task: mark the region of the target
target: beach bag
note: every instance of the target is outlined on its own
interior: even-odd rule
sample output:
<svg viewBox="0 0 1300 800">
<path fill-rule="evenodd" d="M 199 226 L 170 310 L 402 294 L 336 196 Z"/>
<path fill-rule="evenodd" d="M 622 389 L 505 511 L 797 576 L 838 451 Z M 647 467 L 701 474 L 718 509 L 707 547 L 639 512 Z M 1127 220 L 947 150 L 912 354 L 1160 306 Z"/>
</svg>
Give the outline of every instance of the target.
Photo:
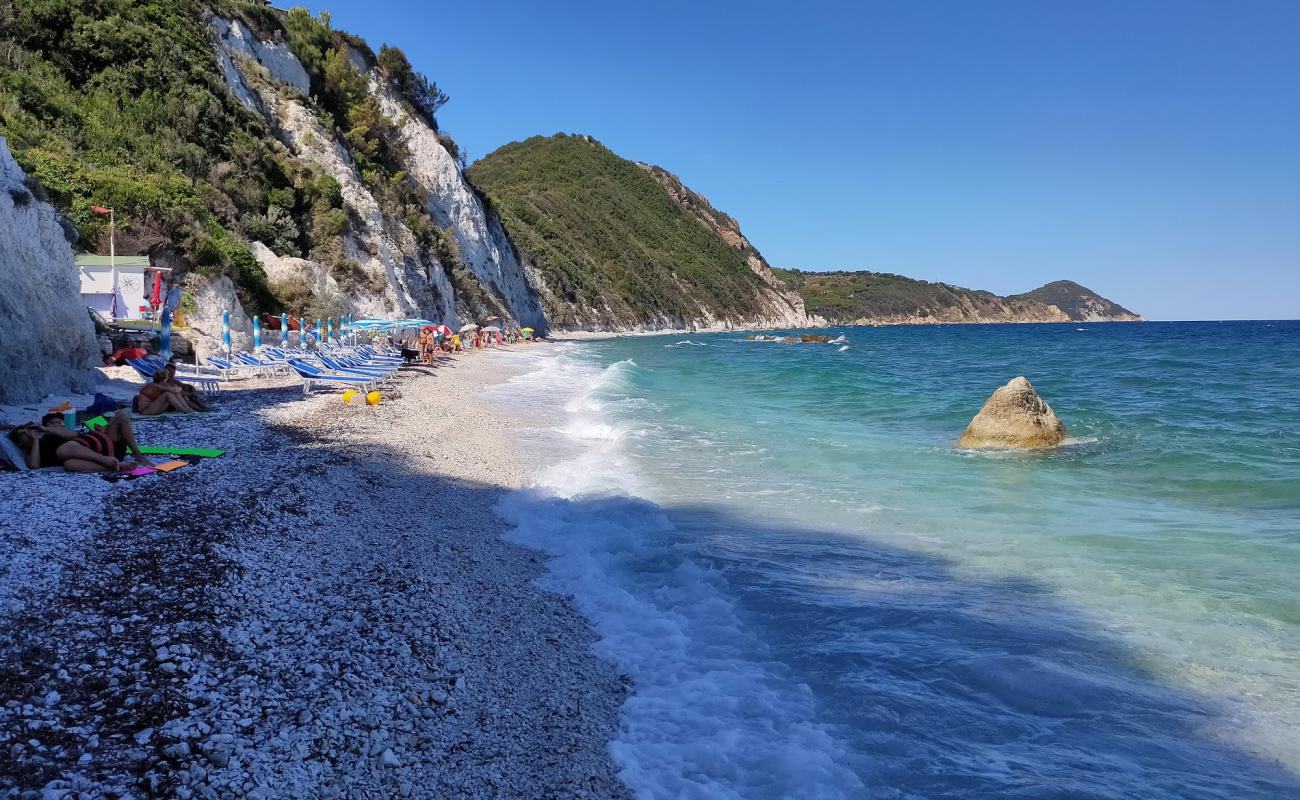
<svg viewBox="0 0 1300 800">
<path fill-rule="evenodd" d="M 101 393 L 96 393 L 91 404 L 85 411 L 87 417 L 103 416 L 110 417 L 118 410 L 117 402 L 113 398 Z"/>
</svg>

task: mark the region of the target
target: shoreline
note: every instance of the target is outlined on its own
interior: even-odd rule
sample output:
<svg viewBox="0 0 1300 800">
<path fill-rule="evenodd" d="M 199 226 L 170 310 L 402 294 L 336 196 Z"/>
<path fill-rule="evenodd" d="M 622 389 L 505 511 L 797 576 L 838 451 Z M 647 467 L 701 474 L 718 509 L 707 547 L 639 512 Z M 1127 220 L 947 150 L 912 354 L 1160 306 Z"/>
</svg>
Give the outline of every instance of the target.
<svg viewBox="0 0 1300 800">
<path fill-rule="evenodd" d="M 407 371 L 378 407 L 344 407 L 335 392 L 305 398 L 293 382 L 245 381 L 219 398 L 221 419 L 188 418 L 136 423 L 140 442 L 225 448 L 228 454 L 171 473 L 112 484 L 93 476 L 52 473 L 11 475 L 0 510 L 13 525 L 0 538 L 6 570 L 0 583 L 0 665 L 10 677 L 0 689 L 0 789 L 64 788 L 201 797 L 345 796 L 352 790 L 399 797 L 560 796 L 628 797 L 609 752 L 629 685 L 591 650 L 596 634 L 569 599 L 537 586 L 546 557 L 500 538 L 507 526 L 493 510 L 505 493 L 523 486 L 522 455 L 507 435 L 519 418 L 481 395 L 516 371 L 492 350 Z"/>
</svg>

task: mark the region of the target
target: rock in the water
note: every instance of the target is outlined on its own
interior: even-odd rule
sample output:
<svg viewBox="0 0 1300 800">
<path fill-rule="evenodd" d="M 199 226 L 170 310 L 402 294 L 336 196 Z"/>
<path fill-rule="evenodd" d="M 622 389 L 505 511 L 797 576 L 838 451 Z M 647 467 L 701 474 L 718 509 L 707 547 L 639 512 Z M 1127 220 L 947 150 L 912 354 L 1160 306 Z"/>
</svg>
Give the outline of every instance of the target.
<svg viewBox="0 0 1300 800">
<path fill-rule="evenodd" d="M 1058 446 L 1068 435 L 1068 431 L 1047 403 L 1040 397 L 1026 378 L 1021 375 L 994 391 L 959 439 L 958 446 L 964 448 L 1008 447 L 1040 448 Z"/>
</svg>

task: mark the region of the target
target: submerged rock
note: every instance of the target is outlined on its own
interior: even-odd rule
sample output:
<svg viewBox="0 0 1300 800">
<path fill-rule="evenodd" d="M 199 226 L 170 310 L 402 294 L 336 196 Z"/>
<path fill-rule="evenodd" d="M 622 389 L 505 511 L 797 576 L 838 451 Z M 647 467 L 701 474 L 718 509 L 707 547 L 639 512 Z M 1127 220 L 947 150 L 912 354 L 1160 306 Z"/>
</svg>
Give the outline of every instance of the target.
<svg viewBox="0 0 1300 800">
<path fill-rule="evenodd" d="M 1059 445 L 1068 435 L 1068 431 L 1047 403 L 1040 397 L 1026 378 L 1020 375 L 994 391 L 960 437 L 958 447 L 965 448 L 1007 447 L 1032 448 L 1044 448 Z"/>
</svg>

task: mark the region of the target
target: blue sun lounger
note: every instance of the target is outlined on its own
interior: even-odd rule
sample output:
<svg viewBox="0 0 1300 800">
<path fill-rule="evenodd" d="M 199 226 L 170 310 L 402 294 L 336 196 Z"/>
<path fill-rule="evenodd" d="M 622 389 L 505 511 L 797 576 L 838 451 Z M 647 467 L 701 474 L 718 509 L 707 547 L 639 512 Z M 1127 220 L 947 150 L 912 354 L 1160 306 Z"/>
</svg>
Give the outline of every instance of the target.
<svg viewBox="0 0 1300 800">
<path fill-rule="evenodd" d="M 366 376 L 325 371 L 300 359 L 292 358 L 287 362 L 303 380 L 304 397 L 308 394 L 315 384 L 342 386 L 370 391 L 377 387 L 378 376 Z"/>
</svg>

